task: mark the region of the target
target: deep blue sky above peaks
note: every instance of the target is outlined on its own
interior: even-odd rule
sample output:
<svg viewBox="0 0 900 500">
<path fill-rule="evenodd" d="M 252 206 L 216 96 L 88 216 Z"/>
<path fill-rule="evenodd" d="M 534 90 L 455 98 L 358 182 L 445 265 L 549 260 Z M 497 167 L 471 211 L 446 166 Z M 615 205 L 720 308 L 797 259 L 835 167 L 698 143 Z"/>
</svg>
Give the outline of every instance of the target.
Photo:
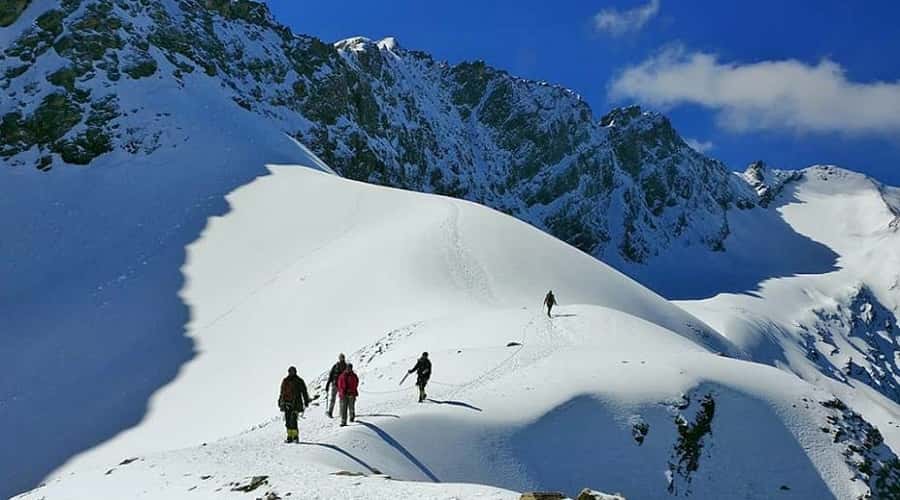
<svg viewBox="0 0 900 500">
<path fill-rule="evenodd" d="M 498 0 L 430 2 L 420 0 L 311 2 L 294 0 L 266 0 L 277 19 L 297 32 L 313 35 L 330 42 L 357 35 L 377 39 L 392 36 L 405 48 L 422 50 L 450 63 L 479 59 L 518 76 L 561 84 L 582 94 L 598 117 L 614 106 L 636 103 L 669 115 L 678 131 L 701 149 L 739 171 L 756 158 L 780 168 L 799 168 L 818 163 L 829 163 L 860 171 L 900 187 L 900 18 L 900 1 L 786 1 L 716 2 L 697 0 L 620 0 L 608 2 L 579 0 Z"/>
</svg>

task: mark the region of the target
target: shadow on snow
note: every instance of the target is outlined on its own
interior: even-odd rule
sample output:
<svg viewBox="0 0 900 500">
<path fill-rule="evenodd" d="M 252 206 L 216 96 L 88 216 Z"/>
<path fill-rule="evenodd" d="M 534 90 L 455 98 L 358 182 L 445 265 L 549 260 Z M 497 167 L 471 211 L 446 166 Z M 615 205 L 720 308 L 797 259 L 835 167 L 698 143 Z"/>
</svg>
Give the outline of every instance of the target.
<svg viewBox="0 0 900 500">
<path fill-rule="evenodd" d="M 827 246 L 795 231 L 784 219 L 778 209 L 787 205 L 804 203 L 796 197 L 796 186 L 790 184 L 768 207 L 745 210 L 732 209 L 728 213 L 728 222 L 731 232 L 724 242 L 725 250 L 718 252 L 707 249 L 698 244 L 680 248 L 672 247 L 659 256 L 651 258 L 647 264 L 610 263 L 626 274 L 670 300 L 691 300 L 708 298 L 721 293 L 738 293 L 757 296 L 762 283 L 769 279 L 809 274 L 824 274 L 838 270 L 837 261 L 840 256 Z"/>
<path fill-rule="evenodd" d="M 440 482 L 437 476 L 423 463 L 417 458 L 405 447 L 384 430 L 372 423 L 359 420 L 355 422 L 364 426 L 374 432 L 380 438 L 396 450 L 433 482 Z"/>
<path fill-rule="evenodd" d="M 382 474 L 379 470 L 371 466 L 359 458 L 336 445 L 326 443 L 308 442 L 300 442 L 299 445 L 310 446 L 314 446 L 326 448 L 335 451 L 348 458 L 367 470 L 371 474 Z"/>
<path fill-rule="evenodd" d="M 441 405 L 445 405 L 456 406 L 466 408 L 480 412 L 484 411 L 482 409 L 468 403 L 457 401 L 437 400 L 428 397 L 427 401 L 437 404 Z"/>
<path fill-rule="evenodd" d="M 179 294 L 186 281 L 181 269 L 186 263 L 186 247 L 199 238 L 209 219 L 230 212 L 226 194 L 269 173 L 258 157 L 236 155 L 226 143 L 203 145 L 223 155 L 190 161 L 183 158 L 187 151 L 173 148 L 148 158 L 113 152 L 103 164 L 82 169 L 64 167 L 46 173 L 1 168 L 0 232 L 16 237 L 0 245 L 0 355 L 5 373 L 0 379 L 0 428 L 7 430 L 0 452 L 0 496 L 4 497 L 35 487 L 41 480 L 72 457 L 110 439 L 142 421 L 152 394 L 173 380 L 180 368 L 197 354 L 193 340 L 186 334 L 192 311 Z M 293 163 L 301 153 L 291 156 L 290 147 L 282 147 L 271 163 Z"/>
</svg>

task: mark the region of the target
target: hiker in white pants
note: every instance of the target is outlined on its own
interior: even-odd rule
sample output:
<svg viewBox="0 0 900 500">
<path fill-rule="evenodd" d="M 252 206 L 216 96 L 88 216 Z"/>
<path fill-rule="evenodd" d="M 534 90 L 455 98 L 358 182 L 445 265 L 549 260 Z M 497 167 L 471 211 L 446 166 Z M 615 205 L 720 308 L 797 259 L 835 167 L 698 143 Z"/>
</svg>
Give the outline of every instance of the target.
<svg viewBox="0 0 900 500">
<path fill-rule="evenodd" d="M 326 408 L 326 414 L 329 418 L 333 418 L 333 411 L 335 404 L 338 390 L 337 383 L 339 376 L 346 370 L 347 366 L 345 356 L 342 352 L 338 357 L 338 361 L 331 368 L 325 390 L 328 400 Z"/>
</svg>

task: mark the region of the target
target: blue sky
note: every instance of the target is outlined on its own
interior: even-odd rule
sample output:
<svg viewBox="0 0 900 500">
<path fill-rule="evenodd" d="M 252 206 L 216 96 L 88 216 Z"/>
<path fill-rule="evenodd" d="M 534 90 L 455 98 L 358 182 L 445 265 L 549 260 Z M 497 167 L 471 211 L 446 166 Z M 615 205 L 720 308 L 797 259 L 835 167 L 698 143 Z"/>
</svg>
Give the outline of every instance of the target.
<svg viewBox="0 0 900 500">
<path fill-rule="evenodd" d="M 895 25 L 900 16 L 900 1 L 848 1 L 791 2 L 760 0 L 742 3 L 693 0 L 623 0 L 611 2 L 518 0 L 433 2 L 399 0 L 387 2 L 267 0 L 276 18 L 296 31 L 331 41 L 358 35 L 378 39 L 392 35 L 406 48 L 423 50 L 450 62 L 479 59 L 520 76 L 557 83 L 578 91 L 589 102 L 598 117 L 615 105 L 635 103 L 667 113 L 681 134 L 736 170 L 760 158 L 778 167 L 797 168 L 816 163 L 833 163 L 866 173 L 895 185 L 900 185 L 900 32 Z"/>
</svg>

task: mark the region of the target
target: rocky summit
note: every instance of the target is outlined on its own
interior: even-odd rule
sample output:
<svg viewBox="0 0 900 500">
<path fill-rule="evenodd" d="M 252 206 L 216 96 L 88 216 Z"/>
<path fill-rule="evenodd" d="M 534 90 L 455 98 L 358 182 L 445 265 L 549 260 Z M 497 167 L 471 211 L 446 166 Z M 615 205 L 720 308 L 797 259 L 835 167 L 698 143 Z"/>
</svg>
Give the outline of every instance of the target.
<svg viewBox="0 0 900 500">
<path fill-rule="evenodd" d="M 696 245 L 715 250 L 724 249 L 729 231 L 727 213 L 758 205 L 761 196 L 723 164 L 690 148 L 663 115 L 631 107 L 615 109 L 598 120 L 579 94 L 557 85 L 522 79 L 478 61 L 451 65 L 416 50 L 404 49 L 392 37 L 378 42 L 359 37 L 328 44 L 309 36 L 297 35 L 275 21 L 264 4 L 246 0 L 180 0 L 172 3 L 137 0 L 63 0 L 59 2 L 13 2 L 0 15 L 6 25 L 21 20 L 2 34 L 0 154 L 12 168 L 62 169 L 91 164 L 99 156 L 118 151 L 141 157 L 162 148 L 189 147 L 171 133 L 173 114 L 190 112 L 183 109 L 157 110 L 145 97 L 167 91 L 191 95 L 213 89 L 238 107 L 264 117 L 307 146 L 340 174 L 351 179 L 463 198 L 501 210 L 545 230 L 584 251 L 613 263 L 643 263 L 673 245 Z"/>
</svg>

